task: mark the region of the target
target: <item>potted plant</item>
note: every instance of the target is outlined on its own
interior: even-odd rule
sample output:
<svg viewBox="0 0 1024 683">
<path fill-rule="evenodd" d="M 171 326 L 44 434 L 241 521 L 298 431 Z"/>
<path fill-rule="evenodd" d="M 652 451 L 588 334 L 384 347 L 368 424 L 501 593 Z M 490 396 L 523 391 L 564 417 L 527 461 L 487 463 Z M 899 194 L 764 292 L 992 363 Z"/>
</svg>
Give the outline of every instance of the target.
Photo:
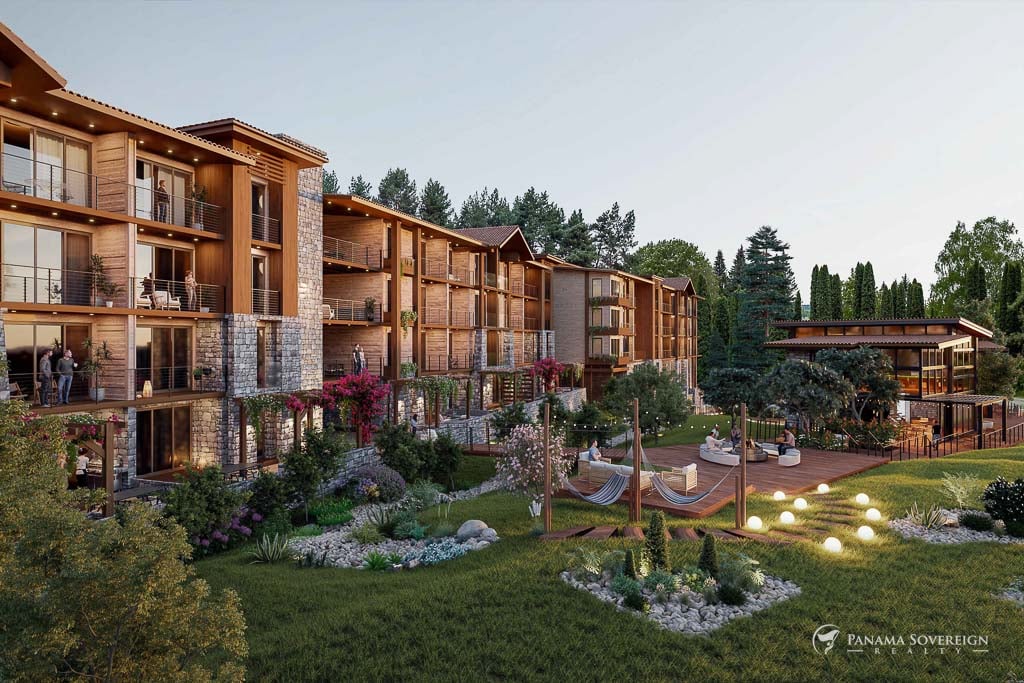
<svg viewBox="0 0 1024 683">
<path fill-rule="evenodd" d="M 400 318 L 400 324 L 403 331 L 403 336 L 406 336 L 408 332 L 408 328 L 415 323 L 418 318 L 417 312 L 412 310 L 402 310 Z"/>
<path fill-rule="evenodd" d="M 365 315 L 366 320 L 371 322 L 375 321 L 376 303 L 376 299 L 373 297 L 367 297 L 364 299 Z"/>
<path fill-rule="evenodd" d="M 90 384 L 89 395 L 91 400 L 102 402 L 105 398 L 105 389 L 100 386 L 100 377 L 105 363 L 113 359 L 112 353 L 106 341 L 101 342 L 97 347 L 91 338 L 84 339 L 83 346 L 86 351 L 87 357 L 82 367 L 82 371 L 90 377 Z"/>
<path fill-rule="evenodd" d="M 114 299 L 124 292 L 124 287 L 108 278 L 104 275 L 102 280 L 99 285 L 99 289 L 103 295 L 106 307 L 113 308 Z"/>
<path fill-rule="evenodd" d="M 196 366 L 193 370 L 192 373 L 194 384 L 194 389 L 201 390 L 202 379 L 204 375 L 204 368 L 200 366 Z"/>
<path fill-rule="evenodd" d="M 101 295 L 101 289 L 104 283 L 108 281 L 106 276 L 105 269 L 104 256 L 97 254 L 90 255 L 90 262 L 88 270 L 92 281 L 92 294 L 95 306 L 100 306 L 104 305 Z"/>
</svg>

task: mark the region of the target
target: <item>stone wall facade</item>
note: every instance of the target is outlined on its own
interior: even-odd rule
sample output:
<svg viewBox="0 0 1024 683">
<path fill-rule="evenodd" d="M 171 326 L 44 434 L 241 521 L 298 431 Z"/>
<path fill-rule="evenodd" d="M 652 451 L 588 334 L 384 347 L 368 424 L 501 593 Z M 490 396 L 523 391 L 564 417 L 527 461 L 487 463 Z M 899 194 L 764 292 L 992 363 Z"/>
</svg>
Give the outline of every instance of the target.
<svg viewBox="0 0 1024 683">
<path fill-rule="evenodd" d="M 6 366 L 7 359 L 5 338 L 3 309 L 0 309 L 0 400 L 9 399 L 10 395 L 9 378 Z"/>
<path fill-rule="evenodd" d="M 298 388 L 305 390 L 317 389 L 322 385 L 323 371 L 323 330 L 321 306 L 323 299 L 323 168 L 317 167 L 298 171 L 298 269 L 299 356 L 301 368 Z"/>
<path fill-rule="evenodd" d="M 489 425 L 491 417 L 491 413 L 474 417 L 449 420 L 442 424 L 438 431 L 449 435 L 458 443 L 466 445 L 486 442 L 490 432 Z M 586 401 L 586 388 L 580 388 L 562 392 L 557 394 L 567 409 L 573 411 L 579 410 Z M 537 420 L 541 413 L 544 400 L 543 398 L 525 403 L 525 413 L 532 420 Z"/>
</svg>

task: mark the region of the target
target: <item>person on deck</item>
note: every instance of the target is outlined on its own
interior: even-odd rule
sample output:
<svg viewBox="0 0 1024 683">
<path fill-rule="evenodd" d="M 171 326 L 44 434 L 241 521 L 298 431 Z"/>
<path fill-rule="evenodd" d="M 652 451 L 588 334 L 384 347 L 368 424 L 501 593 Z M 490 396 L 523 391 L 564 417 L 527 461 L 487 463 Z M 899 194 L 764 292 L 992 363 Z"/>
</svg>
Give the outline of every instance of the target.
<svg viewBox="0 0 1024 683">
<path fill-rule="evenodd" d="M 742 433 L 738 425 L 734 424 L 731 430 L 730 438 L 734 447 L 740 444 L 742 440 Z"/>
<path fill-rule="evenodd" d="M 794 434 L 787 426 L 784 430 L 780 444 L 778 449 L 779 455 L 784 455 L 787 450 L 795 448 L 796 444 Z"/>
<path fill-rule="evenodd" d="M 57 362 L 57 370 L 59 375 L 57 403 L 67 405 L 69 401 L 70 392 L 73 379 L 74 370 L 77 364 L 74 362 L 71 349 L 65 351 L 64 356 Z"/>
<path fill-rule="evenodd" d="M 42 407 L 50 407 L 51 394 L 52 388 L 52 370 L 50 358 L 53 350 L 47 349 L 42 355 L 39 362 L 40 402 Z"/>
<path fill-rule="evenodd" d="M 708 450 L 721 450 L 726 443 L 724 440 L 720 440 L 716 438 L 714 430 L 711 430 L 705 439 L 706 446 Z"/>
<path fill-rule="evenodd" d="M 588 450 L 588 457 L 591 462 L 598 462 L 602 460 L 602 456 L 600 451 L 598 447 L 598 442 L 595 438 L 591 443 L 591 444 Z"/>
</svg>

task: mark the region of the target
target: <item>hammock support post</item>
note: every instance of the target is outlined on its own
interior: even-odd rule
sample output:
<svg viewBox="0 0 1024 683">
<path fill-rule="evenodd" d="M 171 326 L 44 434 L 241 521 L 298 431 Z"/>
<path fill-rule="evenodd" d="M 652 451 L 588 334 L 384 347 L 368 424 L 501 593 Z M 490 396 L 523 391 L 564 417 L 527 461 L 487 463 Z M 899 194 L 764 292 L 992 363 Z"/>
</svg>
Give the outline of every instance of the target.
<svg viewBox="0 0 1024 683">
<path fill-rule="evenodd" d="M 740 462 L 740 490 L 737 497 L 737 507 L 740 513 L 739 518 L 740 526 L 745 524 L 747 517 L 746 492 L 747 480 L 747 406 L 744 402 L 741 406 L 741 436 L 742 442 Z"/>
<path fill-rule="evenodd" d="M 550 403 L 545 401 L 544 410 L 544 425 L 543 429 L 544 443 L 544 489 L 543 512 L 543 523 L 545 533 L 551 533 L 552 529 L 552 514 L 551 503 L 552 495 L 551 472 L 550 439 Z"/>
<path fill-rule="evenodd" d="M 639 525 L 642 521 L 642 514 L 640 488 L 641 482 L 641 468 L 642 464 L 640 457 L 642 446 L 640 432 L 639 409 L 639 399 L 633 398 L 633 463 L 631 479 L 631 489 L 629 523 Z"/>
</svg>

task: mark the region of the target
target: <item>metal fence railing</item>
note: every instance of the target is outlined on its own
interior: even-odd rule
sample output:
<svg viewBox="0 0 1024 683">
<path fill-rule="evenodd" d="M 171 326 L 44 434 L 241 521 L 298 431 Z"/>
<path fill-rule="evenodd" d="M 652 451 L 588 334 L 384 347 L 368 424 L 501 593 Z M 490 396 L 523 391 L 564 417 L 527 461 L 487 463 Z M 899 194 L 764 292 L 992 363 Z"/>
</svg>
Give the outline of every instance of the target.
<svg viewBox="0 0 1024 683">
<path fill-rule="evenodd" d="M 252 214 L 251 219 L 251 235 L 253 240 L 276 244 L 281 244 L 281 239 L 280 224 L 279 220 L 262 215 L 256 214 Z"/>
<path fill-rule="evenodd" d="M 260 289 L 252 288 L 253 309 L 253 313 L 257 315 L 280 315 L 281 310 L 280 299 L 280 292 L 276 290 Z"/>
<path fill-rule="evenodd" d="M 384 322 L 384 315 L 383 304 L 374 302 L 370 304 L 365 301 L 358 301 L 324 297 L 322 305 L 323 319 L 329 320 L 372 322 Z"/>
<path fill-rule="evenodd" d="M 323 254 L 325 258 L 350 262 L 364 265 L 369 268 L 378 269 L 382 268 L 384 256 L 381 249 L 325 235 L 323 239 Z"/>
</svg>

